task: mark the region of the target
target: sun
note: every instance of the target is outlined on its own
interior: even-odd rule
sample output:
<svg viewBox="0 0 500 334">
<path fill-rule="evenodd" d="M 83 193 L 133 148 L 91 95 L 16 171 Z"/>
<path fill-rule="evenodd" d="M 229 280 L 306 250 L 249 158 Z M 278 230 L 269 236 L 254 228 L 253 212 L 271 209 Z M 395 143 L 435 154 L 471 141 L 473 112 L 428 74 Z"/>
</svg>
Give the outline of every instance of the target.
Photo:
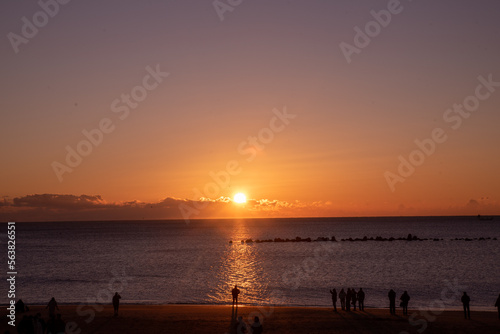
<svg viewBox="0 0 500 334">
<path fill-rule="evenodd" d="M 241 193 L 238 193 L 234 195 L 233 201 L 236 203 L 244 203 L 246 202 L 246 198 L 245 194 Z"/>
</svg>

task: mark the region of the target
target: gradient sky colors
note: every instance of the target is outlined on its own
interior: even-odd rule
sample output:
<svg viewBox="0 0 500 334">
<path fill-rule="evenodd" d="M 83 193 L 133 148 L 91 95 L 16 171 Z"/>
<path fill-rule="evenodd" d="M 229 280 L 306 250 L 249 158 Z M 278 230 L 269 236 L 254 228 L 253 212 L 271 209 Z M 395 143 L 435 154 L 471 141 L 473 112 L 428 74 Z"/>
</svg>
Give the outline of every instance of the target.
<svg viewBox="0 0 500 334">
<path fill-rule="evenodd" d="M 500 130 L 500 86 L 455 129 L 443 117 L 447 110 L 475 93 L 479 75 L 500 83 L 499 1 L 400 1 L 401 11 L 348 63 L 339 46 L 342 42 L 354 45 L 356 26 L 363 30 L 366 24 L 374 19 L 370 12 L 387 9 L 389 1 L 245 1 L 224 13 L 222 22 L 211 1 L 72 1 L 59 7 L 59 12 L 15 53 L 7 34 L 21 34 L 23 16 L 30 20 L 42 9 L 36 1 L 2 1 L 0 29 L 4 36 L 0 51 L 2 61 L 1 140 L 0 211 L 1 220 L 34 220 L 182 218 L 178 204 L 187 204 L 199 211 L 190 218 L 219 217 L 421 215 L 500 214 Z M 406 160 L 417 147 L 414 141 L 428 139 L 435 128 L 443 129 L 448 137 L 392 192 L 383 173 L 397 173 L 401 155 Z M 64 173 L 61 183 L 53 169 L 54 160 L 64 165 L 68 146 L 74 149 L 85 138 L 81 131 L 97 129 L 104 118 L 114 127 L 70 173 Z M 220 171 L 226 171 L 230 177 L 219 182 L 218 190 L 204 191 Z M 237 206 L 228 199 L 238 192 L 246 193 L 248 203 Z M 123 100 L 124 94 L 142 98 L 133 108 Z M 157 82 L 151 72 L 156 69 L 170 73 Z M 235 162 L 231 175 L 226 169 L 230 162 Z M 280 119 L 285 111 L 295 118 Z"/>
</svg>

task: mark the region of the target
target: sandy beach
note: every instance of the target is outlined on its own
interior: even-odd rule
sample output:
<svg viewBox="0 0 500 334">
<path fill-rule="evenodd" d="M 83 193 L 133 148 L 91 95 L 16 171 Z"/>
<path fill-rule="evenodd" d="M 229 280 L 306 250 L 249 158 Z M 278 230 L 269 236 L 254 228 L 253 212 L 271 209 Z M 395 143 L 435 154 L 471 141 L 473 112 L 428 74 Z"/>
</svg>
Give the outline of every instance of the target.
<svg viewBox="0 0 500 334">
<path fill-rule="evenodd" d="M 248 324 L 255 315 L 259 315 L 264 328 L 264 333 L 410 333 L 500 333 L 500 321 L 496 312 L 471 312 L 471 320 L 465 320 L 461 311 L 446 311 L 439 314 L 426 313 L 416 310 L 409 310 L 409 316 L 403 316 L 399 308 L 397 316 L 391 316 L 387 309 L 367 309 L 363 312 L 335 312 L 328 308 L 296 307 L 257 307 L 239 306 L 238 313 Z M 68 329 L 66 333 L 181 333 L 229 333 L 232 313 L 232 306 L 186 305 L 120 305 L 119 317 L 113 317 L 112 305 L 107 305 L 98 312 L 89 307 L 80 308 L 80 316 L 77 312 L 78 305 L 62 305 L 59 310 L 65 323 L 74 322 L 72 330 Z M 44 306 L 32 306 L 26 315 L 34 315 L 39 311 L 44 319 L 48 319 L 48 312 Z M 18 333 L 6 322 L 6 308 L 2 307 L 2 320 L 1 333 L 8 329 L 12 333 Z M 23 314 L 17 314 L 16 324 L 21 320 Z M 96 316 L 91 320 L 91 312 Z"/>
</svg>

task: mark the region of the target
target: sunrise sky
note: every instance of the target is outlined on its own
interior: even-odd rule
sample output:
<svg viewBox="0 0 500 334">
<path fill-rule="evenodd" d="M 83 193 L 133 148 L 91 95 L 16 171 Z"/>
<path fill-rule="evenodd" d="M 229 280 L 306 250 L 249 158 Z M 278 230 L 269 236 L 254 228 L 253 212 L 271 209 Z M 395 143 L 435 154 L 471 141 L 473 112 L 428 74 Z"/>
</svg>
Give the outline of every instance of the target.
<svg viewBox="0 0 500 334">
<path fill-rule="evenodd" d="M 6 1 L 0 3 L 0 29 L 4 36 L 1 45 L 1 132 L 0 217 L 4 220 L 147 219 L 186 218 L 229 217 L 436 215 L 500 214 L 500 130 L 500 20 L 500 3 L 494 0 L 474 1 L 455 0 L 273 1 L 256 0 L 186 1 L 69 1 Z M 246 195 L 247 203 L 236 204 L 231 200 L 238 191 Z"/>
</svg>

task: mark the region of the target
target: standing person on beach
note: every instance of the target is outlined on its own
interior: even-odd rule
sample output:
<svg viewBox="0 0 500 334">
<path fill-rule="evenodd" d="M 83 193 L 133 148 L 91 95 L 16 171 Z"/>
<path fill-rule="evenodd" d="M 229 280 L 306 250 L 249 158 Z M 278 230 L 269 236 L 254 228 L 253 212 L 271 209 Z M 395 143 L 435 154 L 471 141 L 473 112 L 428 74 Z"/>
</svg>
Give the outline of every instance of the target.
<svg viewBox="0 0 500 334">
<path fill-rule="evenodd" d="M 342 288 L 339 294 L 340 301 L 341 305 L 341 309 L 344 310 L 345 310 L 346 293 L 345 292 L 343 288 Z"/>
<path fill-rule="evenodd" d="M 232 290 L 232 294 L 233 300 L 232 302 L 234 307 L 235 303 L 237 307 L 238 303 L 238 296 L 240 292 L 240 291 L 237 286 L 236 284 L 235 286 Z"/>
<path fill-rule="evenodd" d="M 334 312 L 337 312 L 336 306 L 337 298 L 337 293 L 335 287 L 332 291 L 331 289 L 330 292 L 332 296 L 332 301 L 334 309 Z"/>
<path fill-rule="evenodd" d="M 55 316 L 55 309 L 59 310 L 57 303 L 54 297 L 53 296 L 46 307 L 47 308 L 49 308 L 49 317 Z"/>
<path fill-rule="evenodd" d="M 360 288 L 357 295 L 358 297 L 358 301 L 359 309 L 360 311 L 364 311 L 364 303 L 365 295 L 364 291 Z"/>
<path fill-rule="evenodd" d="M 464 292 L 462 298 L 461 296 L 461 301 L 463 305 L 465 319 L 470 319 L 470 297 L 466 294 L 468 293 Z"/>
<path fill-rule="evenodd" d="M 346 294 L 346 311 L 350 311 L 350 307 L 352 295 L 352 293 L 350 289 L 351 288 L 348 288 Z"/>
<path fill-rule="evenodd" d="M 119 292 L 115 292 L 115 294 L 112 299 L 112 302 L 114 310 L 114 315 L 115 317 L 118 316 L 118 315 L 119 304 L 121 297 L 118 293 Z"/>
<path fill-rule="evenodd" d="M 390 314 L 395 315 L 396 313 L 396 305 L 395 307 L 396 301 L 395 303 L 396 297 L 396 293 L 395 291 L 391 289 L 388 294 L 388 296 L 390 303 Z"/>
<path fill-rule="evenodd" d="M 404 291 L 403 295 L 400 297 L 401 303 L 401 305 L 403 309 L 403 315 L 407 315 L 408 313 L 408 303 L 410 299 L 410 297 L 407 292 L 408 291 Z"/>
<path fill-rule="evenodd" d="M 353 311 L 356 311 L 357 294 L 357 293 L 353 287 L 351 290 L 351 298 L 353 307 Z"/>
<path fill-rule="evenodd" d="M 500 293 L 496 301 L 495 306 L 496 307 L 497 307 L 498 312 L 498 316 L 500 320 Z"/>
<path fill-rule="evenodd" d="M 28 308 L 22 300 L 23 299 L 19 299 L 15 304 L 15 309 L 16 313 L 23 313 L 29 310 Z"/>
</svg>

